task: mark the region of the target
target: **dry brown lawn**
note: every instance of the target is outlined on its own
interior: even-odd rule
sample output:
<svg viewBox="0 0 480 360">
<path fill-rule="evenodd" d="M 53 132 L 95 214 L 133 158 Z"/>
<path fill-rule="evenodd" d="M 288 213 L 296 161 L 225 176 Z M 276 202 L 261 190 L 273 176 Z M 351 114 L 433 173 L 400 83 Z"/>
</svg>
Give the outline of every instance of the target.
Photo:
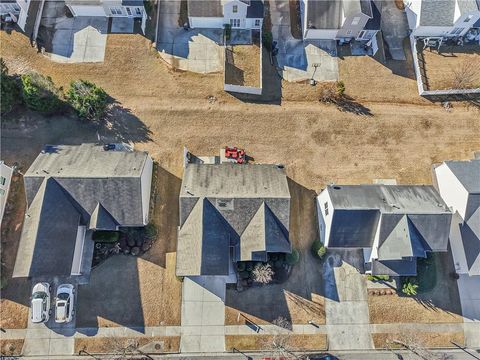
<svg viewBox="0 0 480 360">
<path fill-rule="evenodd" d="M 411 345 L 417 344 L 422 347 L 431 348 L 450 348 L 455 346 L 450 342 L 454 342 L 460 345 L 464 345 L 464 336 L 463 332 L 442 333 L 428 332 L 415 332 L 414 334 L 396 333 L 373 333 L 372 338 L 376 349 L 400 349 L 404 347 L 393 340 L 402 342 Z"/>
<path fill-rule="evenodd" d="M 225 338 L 225 346 L 227 351 L 232 351 L 233 348 L 243 351 L 264 350 L 268 350 L 272 348 L 272 343 L 274 339 L 274 335 L 227 335 Z M 318 334 L 316 335 L 290 335 L 287 341 L 288 347 L 293 351 L 306 351 L 325 350 L 327 347 L 327 334 Z"/>
<path fill-rule="evenodd" d="M 226 56 L 227 60 L 225 64 L 226 68 L 225 73 L 225 83 L 228 84 L 244 86 L 261 87 L 260 78 L 260 47 L 256 45 L 233 45 L 231 51 L 227 49 L 227 52 Z M 233 63 L 227 61 L 231 56 Z"/>
<path fill-rule="evenodd" d="M 167 337 L 157 336 L 155 337 L 116 338 L 99 337 L 91 338 L 75 338 L 74 350 L 75 354 L 82 350 L 92 353 L 98 354 L 105 353 L 109 354 L 112 353 L 122 353 L 122 350 L 132 344 L 135 348 L 139 348 L 153 342 L 158 342 L 163 344 L 161 348 L 157 352 L 168 353 L 174 353 L 179 352 L 180 342 L 180 337 L 178 336 Z"/>
<path fill-rule="evenodd" d="M 465 85 L 460 88 L 480 88 L 480 47 L 478 46 L 471 49 L 469 47 L 461 48 L 465 52 L 458 52 L 447 47 L 442 49 L 441 53 L 434 51 L 424 50 L 423 53 L 425 64 L 426 74 L 428 81 L 429 90 L 438 90 L 458 88 L 458 81 L 461 80 Z"/>
<path fill-rule="evenodd" d="M 0 354 L 3 356 L 19 356 L 21 355 L 24 342 L 24 339 L 0 339 Z"/>
</svg>

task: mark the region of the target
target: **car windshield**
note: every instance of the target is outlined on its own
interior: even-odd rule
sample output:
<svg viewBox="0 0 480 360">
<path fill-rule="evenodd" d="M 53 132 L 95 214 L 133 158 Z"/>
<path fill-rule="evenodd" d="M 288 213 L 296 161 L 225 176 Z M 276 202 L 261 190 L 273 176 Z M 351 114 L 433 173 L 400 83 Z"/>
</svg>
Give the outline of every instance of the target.
<svg viewBox="0 0 480 360">
<path fill-rule="evenodd" d="M 59 293 L 61 294 L 57 294 L 59 295 L 57 296 L 59 300 L 67 300 L 69 298 L 69 294 L 65 293 Z"/>
<path fill-rule="evenodd" d="M 43 292 L 35 292 L 32 296 L 33 299 L 44 299 L 46 296 L 47 295 Z"/>
</svg>

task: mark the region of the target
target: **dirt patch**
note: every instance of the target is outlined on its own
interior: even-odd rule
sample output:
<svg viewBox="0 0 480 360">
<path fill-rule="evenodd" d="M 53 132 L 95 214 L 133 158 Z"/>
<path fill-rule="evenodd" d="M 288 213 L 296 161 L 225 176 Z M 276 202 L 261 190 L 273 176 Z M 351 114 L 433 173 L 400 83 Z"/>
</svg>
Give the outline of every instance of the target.
<svg viewBox="0 0 480 360">
<path fill-rule="evenodd" d="M 271 335 L 227 335 L 225 338 L 225 346 L 227 351 L 232 351 L 234 348 L 241 351 L 262 350 L 268 350 L 272 348 L 272 343 L 275 337 Z M 289 348 L 293 351 L 312 350 L 310 351 L 319 350 L 325 350 L 327 347 L 327 334 L 307 335 L 301 335 L 293 334 L 289 336 L 288 342 Z"/>
<path fill-rule="evenodd" d="M 257 40 L 253 45 L 236 45 L 229 47 L 227 47 L 225 57 L 226 58 L 225 65 L 225 83 L 233 85 L 257 87 L 261 87 L 260 70 L 261 72 L 260 59 L 260 45 Z"/>
<path fill-rule="evenodd" d="M 24 192 L 23 178 L 18 175 L 13 175 L 1 228 L 1 282 L 2 286 L 0 304 L 0 327 L 7 329 L 23 329 L 27 327 L 29 310 L 29 299 L 31 286 L 31 282 L 26 279 L 12 279 L 12 275 L 22 228 L 26 204 Z"/>
<path fill-rule="evenodd" d="M 428 332 L 415 332 L 414 334 L 396 333 L 373 333 L 372 338 L 376 349 L 401 349 L 405 347 L 393 341 L 395 340 L 412 345 L 417 344 L 423 347 L 430 348 L 450 348 L 455 347 L 451 342 L 461 345 L 464 345 L 464 336 L 463 332 L 442 333 Z"/>
<path fill-rule="evenodd" d="M 3 356 L 19 356 L 21 355 L 24 342 L 24 339 L 1 339 L 0 342 L 0 354 Z"/>
<path fill-rule="evenodd" d="M 463 322 L 461 311 L 460 301 L 456 281 L 450 274 L 454 268 L 450 253 L 437 253 L 435 257 L 436 265 L 437 279 L 436 286 L 430 291 L 418 295 L 414 297 L 404 296 L 400 293 L 387 296 L 381 296 L 369 295 L 368 298 L 370 321 L 373 324 L 392 323 L 459 323 Z"/>
<path fill-rule="evenodd" d="M 92 353 L 122 354 L 124 349 L 130 346 L 132 349 L 140 348 L 151 343 L 159 343 L 160 347 L 155 349 L 156 351 L 164 353 L 174 353 L 179 352 L 180 342 L 180 337 L 175 336 L 169 337 L 153 336 L 155 337 L 115 338 L 98 337 L 92 338 L 75 338 L 74 353 L 77 353 L 82 350 Z"/>
<path fill-rule="evenodd" d="M 420 59 L 424 58 L 425 70 L 428 81 L 428 90 L 459 89 L 471 89 L 480 88 L 480 46 L 469 46 L 441 47 L 441 52 L 427 50 L 422 50 L 423 44 L 419 42 L 417 46 L 420 52 Z"/>
</svg>

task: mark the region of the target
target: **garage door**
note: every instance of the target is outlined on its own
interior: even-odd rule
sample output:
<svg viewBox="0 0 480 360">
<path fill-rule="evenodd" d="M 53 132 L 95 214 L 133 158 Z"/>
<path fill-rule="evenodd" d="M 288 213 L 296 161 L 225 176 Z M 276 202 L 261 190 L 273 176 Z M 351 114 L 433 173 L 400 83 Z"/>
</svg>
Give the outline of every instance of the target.
<svg viewBox="0 0 480 360">
<path fill-rule="evenodd" d="M 99 6 L 82 5 L 80 6 L 71 6 L 71 8 L 75 16 L 106 16 L 105 12 L 103 7 Z"/>
</svg>

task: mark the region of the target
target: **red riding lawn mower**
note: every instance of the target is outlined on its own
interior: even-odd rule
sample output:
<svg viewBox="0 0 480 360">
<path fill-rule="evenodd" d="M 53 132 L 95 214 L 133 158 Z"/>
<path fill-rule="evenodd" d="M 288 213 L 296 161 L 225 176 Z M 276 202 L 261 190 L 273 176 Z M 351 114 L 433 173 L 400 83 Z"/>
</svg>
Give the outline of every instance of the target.
<svg viewBox="0 0 480 360">
<path fill-rule="evenodd" d="M 225 147 L 225 158 L 232 162 L 234 162 L 238 164 L 242 164 L 246 163 L 246 155 L 244 150 L 243 149 L 239 149 L 236 147 L 227 147 L 229 146 Z"/>
</svg>

